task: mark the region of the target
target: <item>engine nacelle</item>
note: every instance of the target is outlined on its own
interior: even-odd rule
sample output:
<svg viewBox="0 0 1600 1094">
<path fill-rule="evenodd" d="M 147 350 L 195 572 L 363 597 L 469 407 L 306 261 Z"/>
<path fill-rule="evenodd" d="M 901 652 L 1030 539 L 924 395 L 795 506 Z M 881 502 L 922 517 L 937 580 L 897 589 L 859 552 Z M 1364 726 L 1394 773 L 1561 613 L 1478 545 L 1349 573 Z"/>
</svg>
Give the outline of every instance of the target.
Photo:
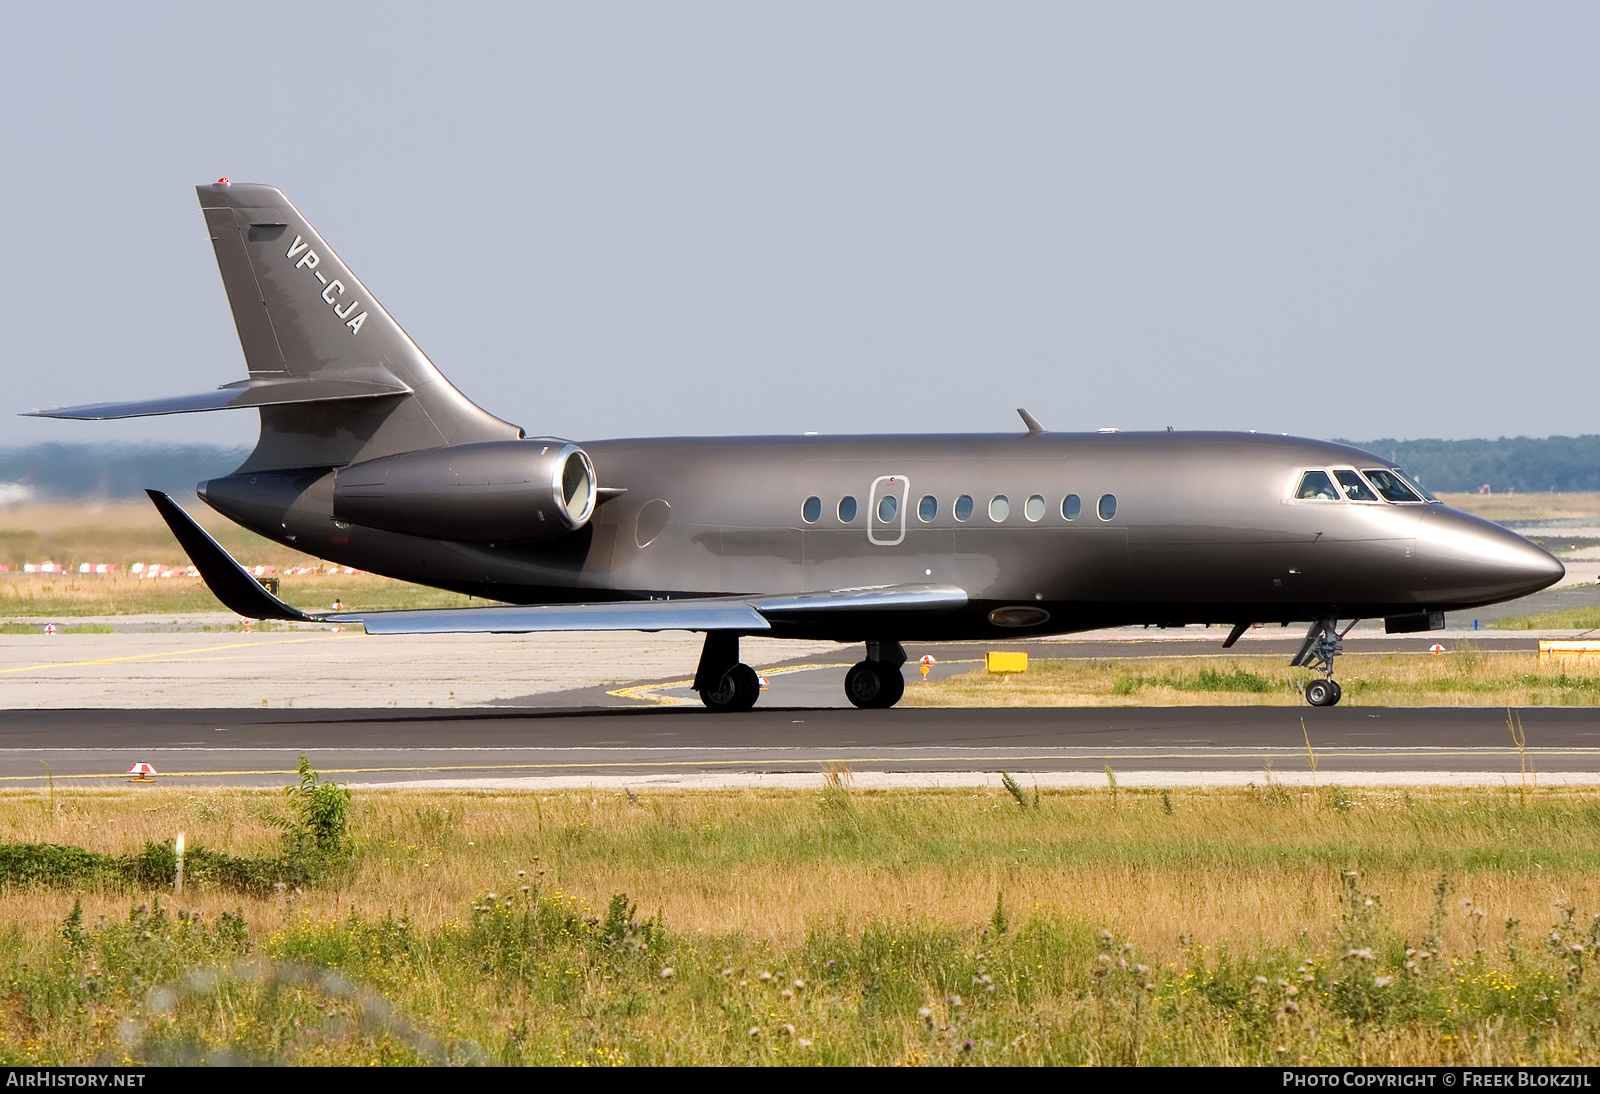
<svg viewBox="0 0 1600 1094">
<path fill-rule="evenodd" d="M 348 466 L 337 471 L 333 491 L 333 513 L 338 521 L 405 534 L 467 542 L 522 542 L 552 538 L 582 528 L 593 512 L 597 491 L 593 462 L 579 446 L 558 438 L 470 443 L 385 457 Z"/>
</svg>

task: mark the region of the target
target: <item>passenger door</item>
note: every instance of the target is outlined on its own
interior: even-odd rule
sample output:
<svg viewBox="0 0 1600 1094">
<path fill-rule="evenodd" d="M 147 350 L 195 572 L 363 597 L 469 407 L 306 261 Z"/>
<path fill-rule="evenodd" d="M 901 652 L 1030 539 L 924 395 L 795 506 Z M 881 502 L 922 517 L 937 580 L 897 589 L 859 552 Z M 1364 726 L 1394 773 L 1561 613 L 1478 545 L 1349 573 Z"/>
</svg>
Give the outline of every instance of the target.
<svg viewBox="0 0 1600 1094">
<path fill-rule="evenodd" d="M 873 481 L 869 494 L 867 516 L 868 542 L 880 546 L 896 546 L 905 540 L 909 481 L 904 475 L 881 476 Z"/>
</svg>

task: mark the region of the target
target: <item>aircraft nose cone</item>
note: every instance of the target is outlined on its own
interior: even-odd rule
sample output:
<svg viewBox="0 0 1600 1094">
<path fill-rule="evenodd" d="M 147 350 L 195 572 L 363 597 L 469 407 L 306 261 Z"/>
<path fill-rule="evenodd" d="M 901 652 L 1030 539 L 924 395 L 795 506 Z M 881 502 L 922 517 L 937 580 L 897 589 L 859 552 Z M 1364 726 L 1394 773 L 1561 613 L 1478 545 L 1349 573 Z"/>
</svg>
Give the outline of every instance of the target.
<svg viewBox="0 0 1600 1094">
<path fill-rule="evenodd" d="M 1557 582 L 1565 575 L 1565 566 L 1546 551 L 1510 530 L 1464 513 L 1444 509 L 1429 514 L 1417 531 L 1417 553 L 1424 566 L 1431 597 L 1487 603 L 1528 595 Z"/>
</svg>

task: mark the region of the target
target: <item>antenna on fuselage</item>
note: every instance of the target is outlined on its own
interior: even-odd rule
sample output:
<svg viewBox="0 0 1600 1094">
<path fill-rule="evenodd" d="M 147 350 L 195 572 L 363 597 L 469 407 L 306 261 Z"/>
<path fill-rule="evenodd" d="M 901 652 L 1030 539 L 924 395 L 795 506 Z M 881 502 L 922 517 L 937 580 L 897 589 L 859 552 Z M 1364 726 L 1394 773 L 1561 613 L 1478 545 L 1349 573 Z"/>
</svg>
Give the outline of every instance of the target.
<svg viewBox="0 0 1600 1094">
<path fill-rule="evenodd" d="M 1029 436 L 1035 436 L 1047 432 L 1044 426 L 1025 409 L 1018 407 L 1017 412 L 1027 428 L 1027 432 Z"/>
</svg>

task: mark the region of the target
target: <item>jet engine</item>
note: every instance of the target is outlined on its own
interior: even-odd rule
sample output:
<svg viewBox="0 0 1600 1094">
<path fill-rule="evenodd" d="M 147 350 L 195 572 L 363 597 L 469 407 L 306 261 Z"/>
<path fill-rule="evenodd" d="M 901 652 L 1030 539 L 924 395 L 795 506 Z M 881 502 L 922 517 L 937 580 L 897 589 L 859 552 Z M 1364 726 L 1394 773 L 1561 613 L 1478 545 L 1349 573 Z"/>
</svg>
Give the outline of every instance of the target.
<svg viewBox="0 0 1600 1094">
<path fill-rule="evenodd" d="M 597 493 L 593 461 L 579 446 L 557 438 L 469 443 L 384 457 L 348 466 L 336 472 L 333 494 L 334 520 L 405 534 L 467 542 L 528 542 L 556 537 L 581 528 L 592 515 Z"/>
</svg>

